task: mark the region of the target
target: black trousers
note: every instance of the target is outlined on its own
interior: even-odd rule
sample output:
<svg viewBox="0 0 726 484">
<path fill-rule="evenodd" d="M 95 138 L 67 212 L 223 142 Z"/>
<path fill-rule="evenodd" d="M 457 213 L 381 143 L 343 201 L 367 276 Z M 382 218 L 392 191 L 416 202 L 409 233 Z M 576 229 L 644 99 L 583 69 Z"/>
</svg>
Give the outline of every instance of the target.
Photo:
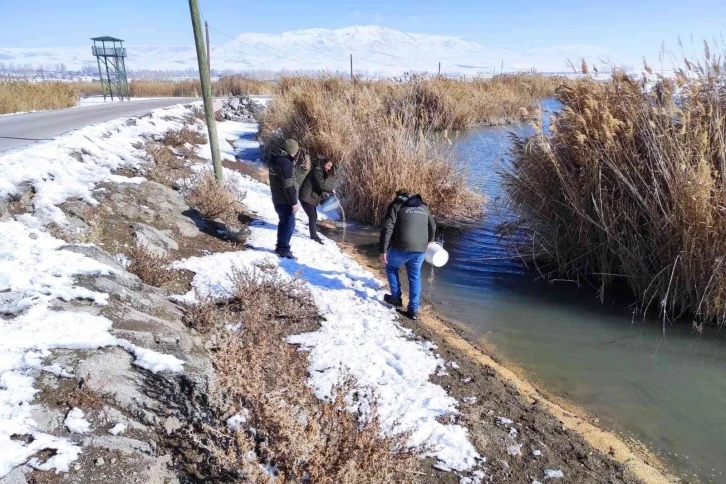
<svg viewBox="0 0 726 484">
<path fill-rule="evenodd" d="M 303 201 L 300 201 L 303 209 L 307 215 L 309 219 L 309 225 L 310 237 L 313 239 L 317 237 L 317 214 L 316 207 L 310 204 Z"/>
</svg>

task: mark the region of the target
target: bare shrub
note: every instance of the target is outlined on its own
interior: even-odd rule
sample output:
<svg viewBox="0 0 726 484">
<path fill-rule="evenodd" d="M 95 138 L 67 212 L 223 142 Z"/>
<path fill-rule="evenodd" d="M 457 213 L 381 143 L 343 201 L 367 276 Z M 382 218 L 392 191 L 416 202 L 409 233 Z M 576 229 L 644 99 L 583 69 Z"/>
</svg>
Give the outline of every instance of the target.
<svg viewBox="0 0 726 484">
<path fill-rule="evenodd" d="M 214 359 L 218 388 L 213 396 L 226 411 L 224 418 L 241 411 L 246 417 L 245 429 L 234 432 L 225 426 L 202 425 L 189 434 L 198 447 L 205 450 L 205 464 L 213 468 L 215 475 L 237 476 L 252 482 L 268 482 L 269 477 L 259 472 L 260 464 L 274 469 L 274 483 L 311 482 L 331 484 L 359 484 L 416 482 L 412 471 L 418 463 L 415 450 L 405 447 L 406 435 L 383 437 L 374 406 L 367 416 L 351 413 L 346 397 L 351 394 L 352 386 L 346 383 L 335 390 L 332 400 L 325 402 L 318 400 L 306 384 L 308 363 L 305 354 L 283 341 L 286 336 L 315 329 L 319 316 L 304 282 L 296 278 L 282 279 L 274 266 L 259 266 L 237 271 L 230 276 L 235 288 L 233 296 L 224 304 L 227 317 L 218 320 L 208 336 L 216 341 Z M 242 324 L 232 331 L 227 328 L 236 319 Z"/>
<path fill-rule="evenodd" d="M 128 255 L 130 262 L 128 271 L 137 275 L 141 280 L 150 285 L 160 287 L 171 281 L 173 276 L 172 272 L 168 267 L 171 261 L 169 255 L 159 255 L 152 252 L 147 248 L 137 242 Z"/>
<path fill-rule="evenodd" d="M 198 303 L 184 305 L 184 314 L 182 320 L 185 325 L 195 329 L 199 332 L 205 334 L 213 330 L 218 323 L 219 313 L 225 310 L 219 306 L 210 298 L 203 298 Z"/>
<path fill-rule="evenodd" d="M 172 188 L 176 188 L 179 180 L 187 179 L 191 176 L 192 172 L 185 161 L 185 159 L 174 154 L 168 146 L 159 143 L 151 142 L 147 142 L 144 148 L 147 153 L 154 163 L 146 176 L 151 180 Z"/>
<path fill-rule="evenodd" d="M 726 269 L 724 265 L 726 232 L 726 184 L 722 173 L 726 173 L 726 90 L 726 65 L 707 54 L 704 62 L 685 61 L 685 67 L 676 72 L 676 79 L 660 78 L 638 79 L 617 71 L 607 83 L 585 77 L 559 91 L 558 98 L 564 105 L 549 135 L 539 131 L 531 136 L 514 138 L 513 161 L 503 178 L 504 190 L 519 219 L 503 229 L 520 257 L 535 264 L 547 276 L 564 275 L 573 279 L 590 281 L 604 298 L 605 289 L 622 282 L 628 285 L 640 301 L 642 310 L 659 304 L 665 318 L 688 312 L 698 321 L 726 322 Z"/>
<path fill-rule="evenodd" d="M 189 204 L 198 211 L 206 219 L 210 220 L 221 219 L 227 222 L 232 222 L 241 208 L 240 204 L 246 194 L 240 191 L 233 183 L 227 183 L 221 187 L 212 172 L 204 171 L 187 181 L 182 189 Z"/>
<path fill-rule="evenodd" d="M 184 148 L 187 143 L 194 145 L 200 145 L 208 143 L 205 135 L 193 129 L 185 127 L 179 130 L 168 130 L 164 135 L 161 141 L 162 144 L 178 149 Z"/>
</svg>

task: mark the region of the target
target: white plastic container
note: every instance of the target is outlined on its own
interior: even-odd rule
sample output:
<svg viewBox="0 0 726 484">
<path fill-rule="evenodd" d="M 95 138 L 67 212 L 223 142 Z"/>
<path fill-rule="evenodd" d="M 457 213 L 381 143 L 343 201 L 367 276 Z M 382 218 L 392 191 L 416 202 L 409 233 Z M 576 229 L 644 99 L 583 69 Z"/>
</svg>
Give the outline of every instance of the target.
<svg viewBox="0 0 726 484">
<path fill-rule="evenodd" d="M 326 212 L 338 211 L 340 207 L 340 203 L 335 195 L 332 195 L 326 199 L 320 206 L 321 211 Z"/>
<path fill-rule="evenodd" d="M 448 262 L 449 256 L 448 252 L 440 245 L 435 242 L 431 242 L 433 243 L 429 243 L 425 255 L 425 259 L 427 262 L 435 267 L 442 267 Z"/>
</svg>

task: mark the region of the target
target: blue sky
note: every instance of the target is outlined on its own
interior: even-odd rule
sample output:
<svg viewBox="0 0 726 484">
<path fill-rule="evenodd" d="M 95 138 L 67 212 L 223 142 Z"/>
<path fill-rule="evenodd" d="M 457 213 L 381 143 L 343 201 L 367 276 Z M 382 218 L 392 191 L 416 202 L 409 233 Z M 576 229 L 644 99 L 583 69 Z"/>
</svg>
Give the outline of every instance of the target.
<svg viewBox="0 0 726 484">
<path fill-rule="evenodd" d="M 568 0 L 552 2 L 538 0 L 504 1 L 481 0 L 477 1 L 379 0 L 345 2 L 309 0 L 301 1 L 255 1 L 201 0 L 203 14 L 213 27 L 232 36 L 245 32 L 275 32 L 316 27 L 329 28 L 376 24 L 411 32 L 461 36 L 492 47 L 521 49 L 579 44 L 596 45 L 638 60 L 643 54 L 655 57 L 663 40 L 669 48 L 676 49 L 679 34 L 688 45 L 692 36 L 699 46 L 702 39 L 721 38 L 726 28 L 726 0 L 680 0 L 638 1 L 614 0 L 593 2 Z M 112 2 L 64 0 L 0 0 L 2 16 L 0 20 L 0 47 L 41 47 L 86 45 L 90 36 L 115 35 L 135 44 L 190 45 L 192 41 L 187 0 L 124 0 Z M 212 42 L 227 42 L 226 38 L 212 31 Z"/>
</svg>

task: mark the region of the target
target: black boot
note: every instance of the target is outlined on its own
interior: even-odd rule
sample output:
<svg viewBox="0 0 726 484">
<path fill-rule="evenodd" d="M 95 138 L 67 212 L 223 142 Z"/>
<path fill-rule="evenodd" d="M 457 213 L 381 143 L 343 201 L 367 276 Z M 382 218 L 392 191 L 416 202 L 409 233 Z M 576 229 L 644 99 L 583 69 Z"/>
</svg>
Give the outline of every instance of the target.
<svg viewBox="0 0 726 484">
<path fill-rule="evenodd" d="M 397 308 L 403 307 L 402 306 L 402 300 L 401 298 L 397 298 L 389 294 L 385 294 L 384 297 L 384 301 L 389 304 Z"/>
<path fill-rule="evenodd" d="M 324 243 L 322 239 L 317 235 L 313 235 L 315 236 L 311 236 L 311 240 L 312 240 L 322 245 L 324 245 Z"/>
<path fill-rule="evenodd" d="M 287 249 L 285 249 L 279 250 L 279 249 L 274 252 L 281 258 L 284 258 L 293 260 L 297 260 L 297 258 L 292 254 L 291 250 Z"/>
<path fill-rule="evenodd" d="M 419 319 L 419 316 L 417 312 L 413 312 L 409 310 L 403 310 L 399 309 L 398 311 L 399 313 L 407 318 L 415 321 Z"/>
</svg>

